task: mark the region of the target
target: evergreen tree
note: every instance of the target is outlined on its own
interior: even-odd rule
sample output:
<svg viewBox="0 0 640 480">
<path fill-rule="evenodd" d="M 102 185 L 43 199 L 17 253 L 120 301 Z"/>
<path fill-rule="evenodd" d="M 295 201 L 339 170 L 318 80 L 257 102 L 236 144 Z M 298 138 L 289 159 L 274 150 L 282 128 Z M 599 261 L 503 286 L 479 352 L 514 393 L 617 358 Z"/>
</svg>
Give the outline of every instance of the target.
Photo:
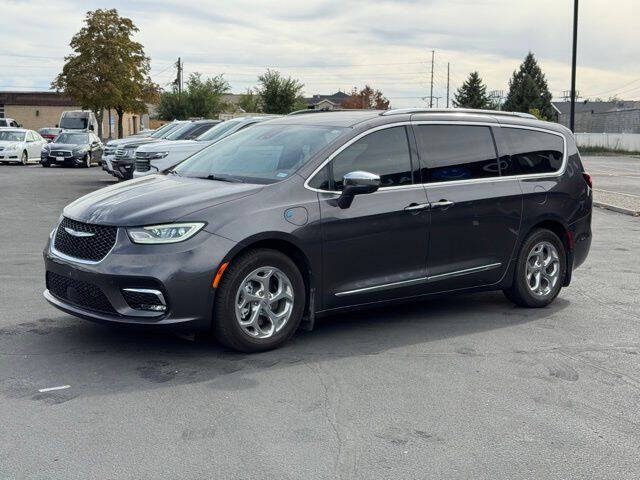
<svg viewBox="0 0 640 480">
<path fill-rule="evenodd" d="M 510 111 L 529 113 L 536 110 L 543 119 L 551 120 L 554 115 L 554 110 L 551 103 L 552 95 L 549 90 L 545 77 L 535 58 L 533 53 L 529 52 L 525 59 L 516 72 L 515 70 L 509 84 L 509 91 L 502 109 Z"/>
<path fill-rule="evenodd" d="M 470 73 L 469 77 L 457 91 L 454 95 L 453 105 L 457 108 L 487 109 L 491 108 L 491 103 L 489 97 L 486 92 L 487 88 L 484 84 L 477 71 Z"/>
</svg>

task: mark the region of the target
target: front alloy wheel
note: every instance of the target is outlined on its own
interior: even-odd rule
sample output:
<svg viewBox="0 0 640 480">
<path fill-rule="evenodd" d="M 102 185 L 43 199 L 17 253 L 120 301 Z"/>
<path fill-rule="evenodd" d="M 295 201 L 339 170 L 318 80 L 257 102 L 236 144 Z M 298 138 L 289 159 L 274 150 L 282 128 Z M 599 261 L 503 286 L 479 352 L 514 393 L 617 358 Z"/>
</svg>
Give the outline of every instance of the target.
<svg viewBox="0 0 640 480">
<path fill-rule="evenodd" d="M 225 346 L 245 352 L 263 351 L 279 347 L 294 335 L 302 319 L 306 303 L 306 289 L 302 274 L 294 261 L 282 252 L 272 249 L 263 248 L 248 251 L 231 260 L 223 274 L 215 295 L 212 325 L 214 336 Z"/>
<path fill-rule="evenodd" d="M 282 271 L 274 267 L 267 266 L 254 269 L 241 283 L 236 294 L 236 307 L 235 312 L 238 323 L 244 332 L 253 337 L 263 339 L 271 337 L 284 328 L 293 311 L 294 299 L 293 288 L 289 279 Z"/>
</svg>

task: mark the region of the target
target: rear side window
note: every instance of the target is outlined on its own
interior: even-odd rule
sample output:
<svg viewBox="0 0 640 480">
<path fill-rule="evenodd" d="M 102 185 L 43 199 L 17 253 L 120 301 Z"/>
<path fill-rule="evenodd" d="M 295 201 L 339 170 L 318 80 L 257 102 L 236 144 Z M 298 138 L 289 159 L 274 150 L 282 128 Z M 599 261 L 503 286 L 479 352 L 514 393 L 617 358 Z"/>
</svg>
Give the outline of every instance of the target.
<svg viewBox="0 0 640 480">
<path fill-rule="evenodd" d="M 330 190 L 343 190 L 343 175 L 355 171 L 364 171 L 376 174 L 381 177 L 381 187 L 387 187 L 404 185 L 413 183 L 411 161 L 406 129 L 402 126 L 388 128 L 376 131 L 361 138 L 341 152 L 330 163 L 332 184 Z M 317 176 L 326 178 L 328 172 L 321 171 Z"/>
<path fill-rule="evenodd" d="M 502 127 L 502 131 L 510 151 L 510 156 L 503 157 L 501 163 L 502 175 L 516 175 L 549 173 L 556 172 L 561 168 L 564 154 L 564 143 L 561 136 L 532 130 Z"/>
<path fill-rule="evenodd" d="M 483 126 L 451 125 L 417 125 L 415 129 L 419 152 L 426 165 L 422 175 L 423 181 L 433 182 L 439 182 L 497 177 L 500 175 L 497 158 L 497 154 L 490 128 Z"/>
</svg>

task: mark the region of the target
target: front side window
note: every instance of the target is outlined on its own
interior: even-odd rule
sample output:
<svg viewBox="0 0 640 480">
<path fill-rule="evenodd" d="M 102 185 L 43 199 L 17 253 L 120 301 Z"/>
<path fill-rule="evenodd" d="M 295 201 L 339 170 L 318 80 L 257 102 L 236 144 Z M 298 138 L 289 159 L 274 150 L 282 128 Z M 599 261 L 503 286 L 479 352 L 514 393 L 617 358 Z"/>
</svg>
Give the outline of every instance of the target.
<svg viewBox="0 0 640 480">
<path fill-rule="evenodd" d="M 506 139 L 511 155 L 503 158 L 501 163 L 502 175 L 517 175 L 551 173 L 559 170 L 562 165 L 564 154 L 564 140 L 558 135 L 533 130 L 502 127 L 502 131 Z"/>
<path fill-rule="evenodd" d="M 381 179 L 381 187 L 399 186 L 413 183 L 412 168 L 406 129 L 404 126 L 388 128 L 376 131 L 361 138 L 343 150 L 327 165 L 326 170 L 318 172 L 319 188 L 338 191 L 343 189 L 343 176 L 348 173 L 356 171 L 364 171 L 379 175 Z M 332 181 L 329 186 L 322 178 L 327 178 Z"/>
<path fill-rule="evenodd" d="M 345 128 L 320 126 L 277 124 L 263 124 L 235 133 L 204 149 L 190 157 L 174 169 L 177 174 L 184 176 L 216 180 L 242 181 L 249 183 L 273 183 L 287 178 L 310 159 L 313 155 L 344 133 Z"/>
<path fill-rule="evenodd" d="M 415 129 L 419 152 L 426 166 L 421 177 L 430 183 L 496 177 L 500 176 L 496 151 L 490 128 L 483 126 L 453 125 L 417 125 Z"/>
</svg>

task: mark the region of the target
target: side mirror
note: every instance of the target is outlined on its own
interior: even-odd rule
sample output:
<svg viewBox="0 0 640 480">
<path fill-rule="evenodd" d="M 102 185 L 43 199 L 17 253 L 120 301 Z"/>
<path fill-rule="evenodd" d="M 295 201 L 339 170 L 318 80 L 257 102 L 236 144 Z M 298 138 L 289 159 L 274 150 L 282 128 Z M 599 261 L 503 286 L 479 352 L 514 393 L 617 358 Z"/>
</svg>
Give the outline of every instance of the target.
<svg viewBox="0 0 640 480">
<path fill-rule="evenodd" d="M 361 171 L 354 171 L 344 175 L 343 180 L 343 191 L 337 201 L 338 205 L 342 210 L 350 207 L 353 201 L 355 195 L 368 194 L 373 193 L 378 190 L 381 184 L 380 176 L 369 172 Z"/>
</svg>

